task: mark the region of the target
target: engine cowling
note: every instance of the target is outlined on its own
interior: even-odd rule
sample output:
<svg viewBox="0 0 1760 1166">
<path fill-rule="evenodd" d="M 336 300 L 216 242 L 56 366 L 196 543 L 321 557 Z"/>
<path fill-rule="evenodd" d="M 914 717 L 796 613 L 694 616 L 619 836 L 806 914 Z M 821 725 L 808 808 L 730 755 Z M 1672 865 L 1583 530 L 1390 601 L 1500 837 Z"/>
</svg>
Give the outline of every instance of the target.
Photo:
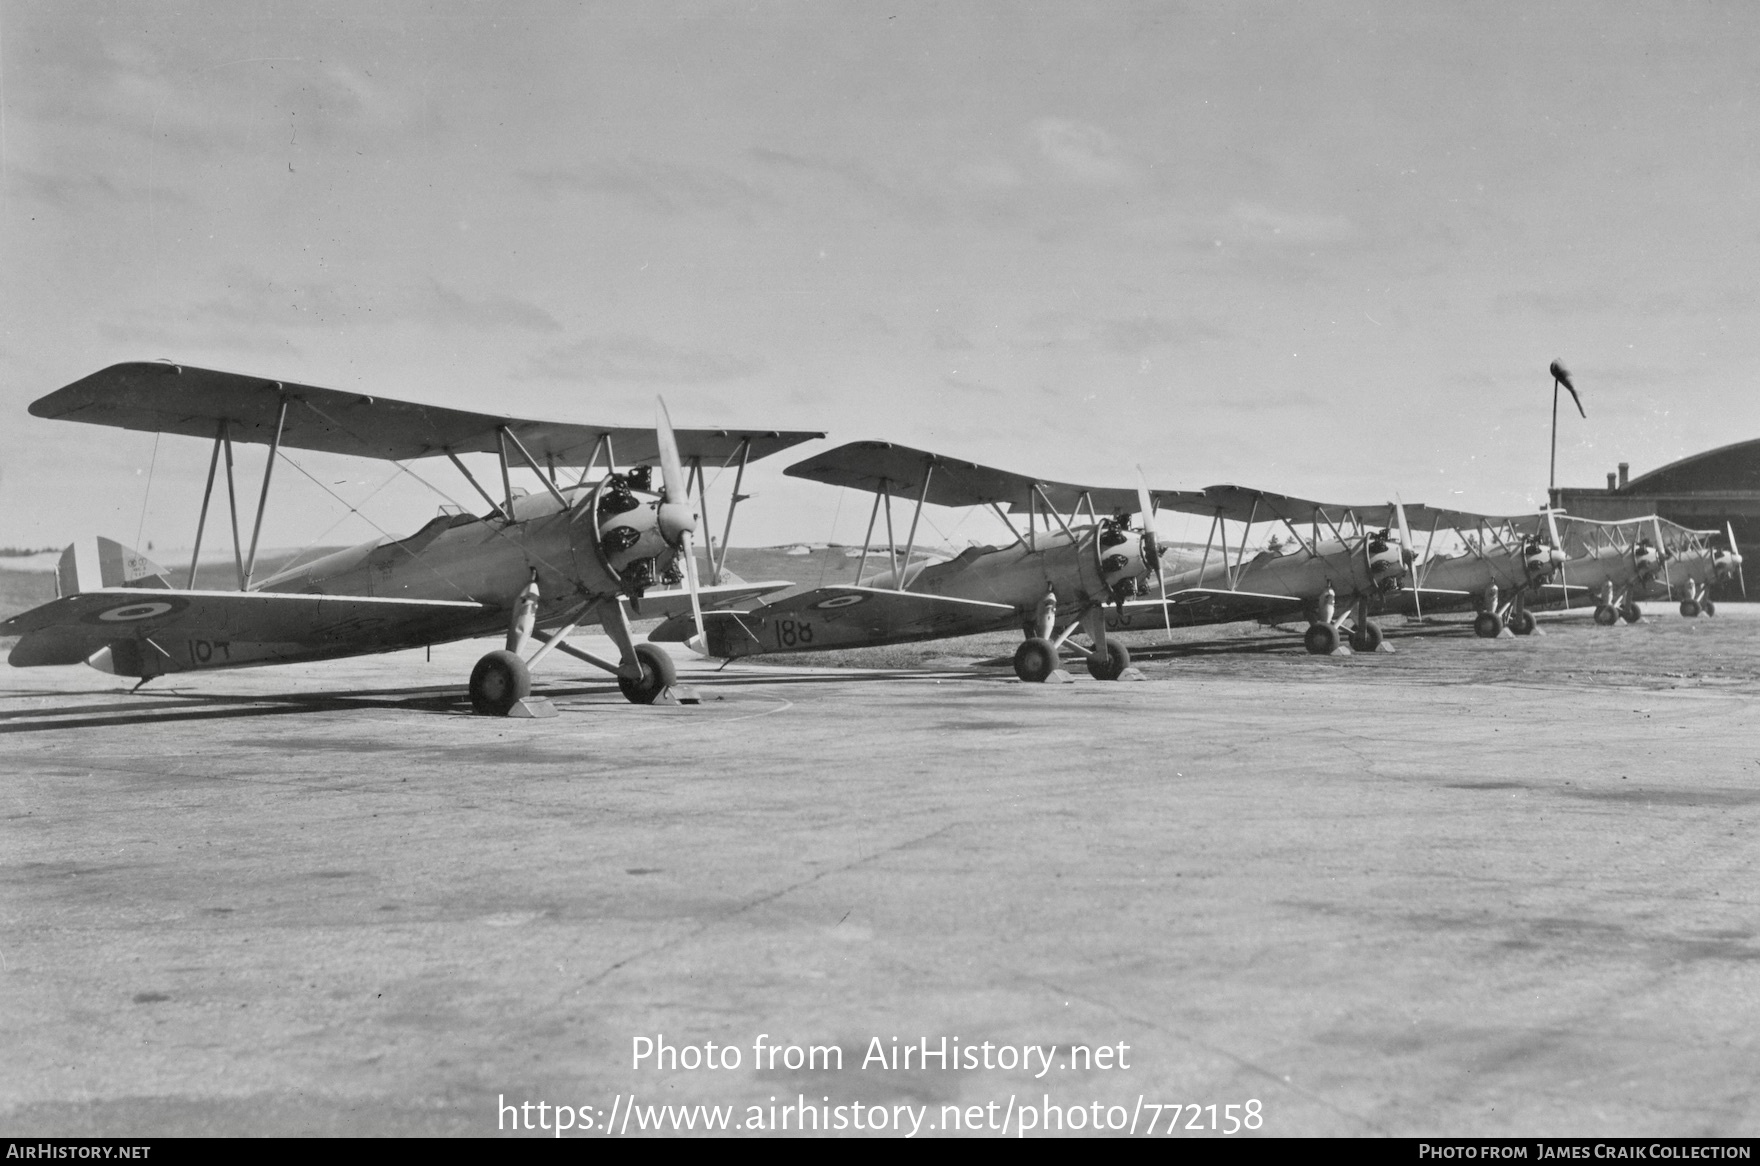
<svg viewBox="0 0 1760 1166">
<path fill-rule="evenodd" d="M 1365 553 L 1371 582 L 1378 588 L 1384 590 L 1394 585 L 1408 571 L 1408 560 L 1398 539 L 1390 530 L 1383 530 L 1369 535 L 1365 543 Z"/>
</svg>

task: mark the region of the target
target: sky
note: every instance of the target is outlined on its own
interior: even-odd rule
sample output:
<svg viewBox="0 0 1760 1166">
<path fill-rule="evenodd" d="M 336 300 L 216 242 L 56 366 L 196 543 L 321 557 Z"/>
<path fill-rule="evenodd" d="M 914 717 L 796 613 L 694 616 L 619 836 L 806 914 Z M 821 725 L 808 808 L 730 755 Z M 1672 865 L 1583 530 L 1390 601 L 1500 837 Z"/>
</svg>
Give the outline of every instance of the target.
<svg viewBox="0 0 1760 1166">
<path fill-rule="evenodd" d="M 860 541 L 869 499 L 781 476 L 790 462 L 844 440 L 885 439 L 1055 480 L 1189 489 L 1226 481 L 1340 503 L 1417 502 L 1507 514 L 1545 499 L 1553 358 L 1572 369 L 1589 418 L 1559 414 L 1559 484 L 1586 486 L 1759 434 L 1760 6 L 1744 3 L 622 3 L 185 3 L 0 0 L 0 545 L 55 547 L 94 533 L 157 549 L 191 544 L 208 443 L 28 417 L 29 402 L 112 362 L 157 359 L 516 416 L 646 426 L 662 396 L 678 425 L 824 429 L 831 437 L 753 466 L 734 543 Z M 278 470 L 262 536 L 268 546 L 334 545 L 414 529 L 445 501 L 386 464 L 294 453 L 302 473 Z M 993 538 L 993 519 L 942 511 L 925 539 Z M 456 501 L 483 508 L 460 478 L 422 470 Z"/>
</svg>

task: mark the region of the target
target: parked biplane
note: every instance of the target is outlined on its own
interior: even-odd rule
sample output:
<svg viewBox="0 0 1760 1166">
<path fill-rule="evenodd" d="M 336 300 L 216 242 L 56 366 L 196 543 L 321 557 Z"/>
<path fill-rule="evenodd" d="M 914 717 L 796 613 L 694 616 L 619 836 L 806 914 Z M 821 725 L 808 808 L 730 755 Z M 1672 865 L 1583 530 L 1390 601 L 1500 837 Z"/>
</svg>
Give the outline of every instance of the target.
<svg viewBox="0 0 1760 1166">
<path fill-rule="evenodd" d="M 382 652 L 506 632 L 506 647 L 481 657 L 468 683 L 472 707 L 489 715 L 529 709 L 530 668 L 554 648 L 613 674 L 631 702 L 652 703 L 674 685 L 675 669 L 662 648 L 632 642 L 630 608 L 650 616 L 739 602 L 786 587 L 786 583 L 699 585 L 692 544 L 699 517 L 689 498 L 692 479 L 706 510 L 705 465 L 745 464 L 823 434 L 797 431 L 673 430 L 661 404 L 655 430 L 515 419 L 160 362 L 115 364 L 32 403 L 33 416 L 204 438 L 213 442 L 190 569 L 194 580 L 219 464 L 224 454 L 237 590 L 174 589 L 162 570 L 105 539 L 94 556 L 73 548 L 63 557 L 56 600 L 0 624 L 0 635 L 22 636 L 9 657 L 13 666 L 87 664 L 143 682 L 165 673 L 313 660 Z M 490 507 L 481 517 L 451 506 L 407 539 L 382 538 L 255 580 L 257 552 L 274 469 L 292 448 L 404 462 L 445 457 Z M 269 446 L 247 552 L 239 535 L 233 445 L 244 441 Z M 565 641 L 585 621 L 598 621 L 620 650 L 618 661 L 603 660 Z M 472 453 L 497 455 L 503 494 L 492 496 L 460 458 Z M 522 467 L 535 474 L 543 492 L 526 494 L 512 485 Z M 581 470 L 577 481 L 564 485 L 562 468 Z"/>
<path fill-rule="evenodd" d="M 1310 622 L 1303 640 L 1309 653 L 1328 654 L 1339 649 L 1342 630 L 1354 651 L 1373 651 L 1382 644 L 1383 630 L 1373 618 L 1406 573 L 1413 555 L 1404 506 L 1398 503 L 1369 506 L 1335 506 L 1232 485 L 1218 485 L 1199 491 L 1164 494 L 1161 507 L 1212 519 L 1202 556 L 1197 566 L 1161 574 L 1159 596 L 1126 602 L 1108 618 L 1108 627 L 1118 630 L 1211 624 L 1250 620 L 1272 623 L 1303 617 Z M 1246 556 L 1251 529 L 1261 523 L 1281 523 L 1292 540 Z M 1230 522 L 1240 527 L 1240 538 L 1232 552 L 1227 539 Z"/>
<path fill-rule="evenodd" d="M 703 613 L 706 654 L 725 659 L 763 653 L 826 650 L 909 642 L 1020 628 L 1026 635 L 1013 660 L 1022 681 L 1045 681 L 1057 669 L 1060 649 L 1078 629 L 1089 638 L 1083 653 L 1091 676 L 1117 680 L 1129 665 L 1129 650 L 1106 634 L 1105 607 L 1134 598 L 1160 558 L 1151 530 L 1130 525 L 1129 516 L 1175 497 L 1173 492 L 1091 487 L 1043 480 L 885 442 L 849 443 L 785 469 L 787 475 L 875 494 L 855 584 L 825 586 L 750 610 Z M 1008 546 L 972 546 L 947 562 L 913 563 L 920 518 L 928 505 L 989 508 L 1016 536 Z M 873 577 L 862 578 L 882 509 L 886 524 L 885 567 Z M 893 498 L 915 502 L 907 536 L 900 555 L 892 509 Z M 692 626 L 675 616 L 649 635 L 658 642 L 685 640 Z M 1024 531 L 1009 515 L 1025 516 Z"/>
<path fill-rule="evenodd" d="M 1662 582 L 1670 598 L 1677 594 L 1681 594 L 1679 609 L 1682 617 L 1715 616 L 1716 606 L 1708 591 L 1714 583 L 1736 579 L 1745 598 L 1745 576 L 1731 521 L 1726 523 L 1725 531 L 1678 529 L 1676 539 L 1665 555 Z"/>
<path fill-rule="evenodd" d="M 1561 569 L 1559 581 L 1540 588 L 1545 597 L 1569 606 L 1593 603 L 1595 622 L 1609 627 L 1621 619 L 1634 624 L 1642 615 L 1639 598 L 1672 598 L 1681 591 L 1681 612 L 1688 617 L 1715 612 L 1714 604 L 1706 611 L 1710 583 L 1736 577 L 1745 585 L 1733 531 L 1693 530 L 1654 515 L 1611 522 L 1570 517 L 1564 521 L 1565 546 L 1574 552 Z M 1727 539 L 1727 546 L 1714 546 L 1718 539 Z"/>
<path fill-rule="evenodd" d="M 1422 528 L 1428 520 L 1429 532 L 1424 552 L 1415 563 L 1407 580 L 1384 600 L 1384 610 L 1422 617 L 1423 612 L 1475 607 L 1474 633 L 1485 638 L 1497 637 L 1506 626 L 1516 635 L 1530 635 L 1537 626 L 1527 604 L 1543 598 L 1540 588 L 1560 573 L 1568 556 L 1558 532 L 1555 512 L 1546 509 L 1531 515 L 1498 517 L 1418 505 L 1408 508 L 1408 518 Z M 1435 537 L 1444 528 L 1461 547 L 1455 553 L 1432 556 Z"/>
</svg>

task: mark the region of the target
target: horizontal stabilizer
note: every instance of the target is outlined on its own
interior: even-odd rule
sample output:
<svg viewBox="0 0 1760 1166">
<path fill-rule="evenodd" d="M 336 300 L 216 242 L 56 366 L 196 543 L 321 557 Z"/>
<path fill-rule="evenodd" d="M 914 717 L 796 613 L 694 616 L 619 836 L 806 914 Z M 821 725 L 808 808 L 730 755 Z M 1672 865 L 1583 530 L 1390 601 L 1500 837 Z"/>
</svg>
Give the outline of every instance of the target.
<svg viewBox="0 0 1760 1166">
<path fill-rule="evenodd" d="M 701 587 L 698 593 L 703 611 L 724 610 L 795 586 L 789 581 L 774 581 L 751 583 L 741 581 Z M 682 618 L 689 625 L 691 611 L 689 591 L 682 589 L 648 590 L 637 604 L 631 605 L 630 616 L 639 619 L 662 617 L 669 619 Z M 680 642 L 689 637 L 679 637 Z"/>
</svg>

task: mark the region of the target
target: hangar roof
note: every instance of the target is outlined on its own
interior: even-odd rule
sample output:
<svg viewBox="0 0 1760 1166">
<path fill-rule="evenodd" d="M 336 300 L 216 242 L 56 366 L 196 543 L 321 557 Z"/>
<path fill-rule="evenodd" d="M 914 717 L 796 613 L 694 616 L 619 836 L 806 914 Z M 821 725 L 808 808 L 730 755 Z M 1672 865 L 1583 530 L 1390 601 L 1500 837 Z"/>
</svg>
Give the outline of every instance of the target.
<svg viewBox="0 0 1760 1166">
<path fill-rule="evenodd" d="M 1760 439 L 1751 439 L 1689 456 L 1632 479 L 1618 493 L 1622 495 L 1650 495 L 1715 492 L 1748 492 L 1760 494 Z"/>
</svg>

